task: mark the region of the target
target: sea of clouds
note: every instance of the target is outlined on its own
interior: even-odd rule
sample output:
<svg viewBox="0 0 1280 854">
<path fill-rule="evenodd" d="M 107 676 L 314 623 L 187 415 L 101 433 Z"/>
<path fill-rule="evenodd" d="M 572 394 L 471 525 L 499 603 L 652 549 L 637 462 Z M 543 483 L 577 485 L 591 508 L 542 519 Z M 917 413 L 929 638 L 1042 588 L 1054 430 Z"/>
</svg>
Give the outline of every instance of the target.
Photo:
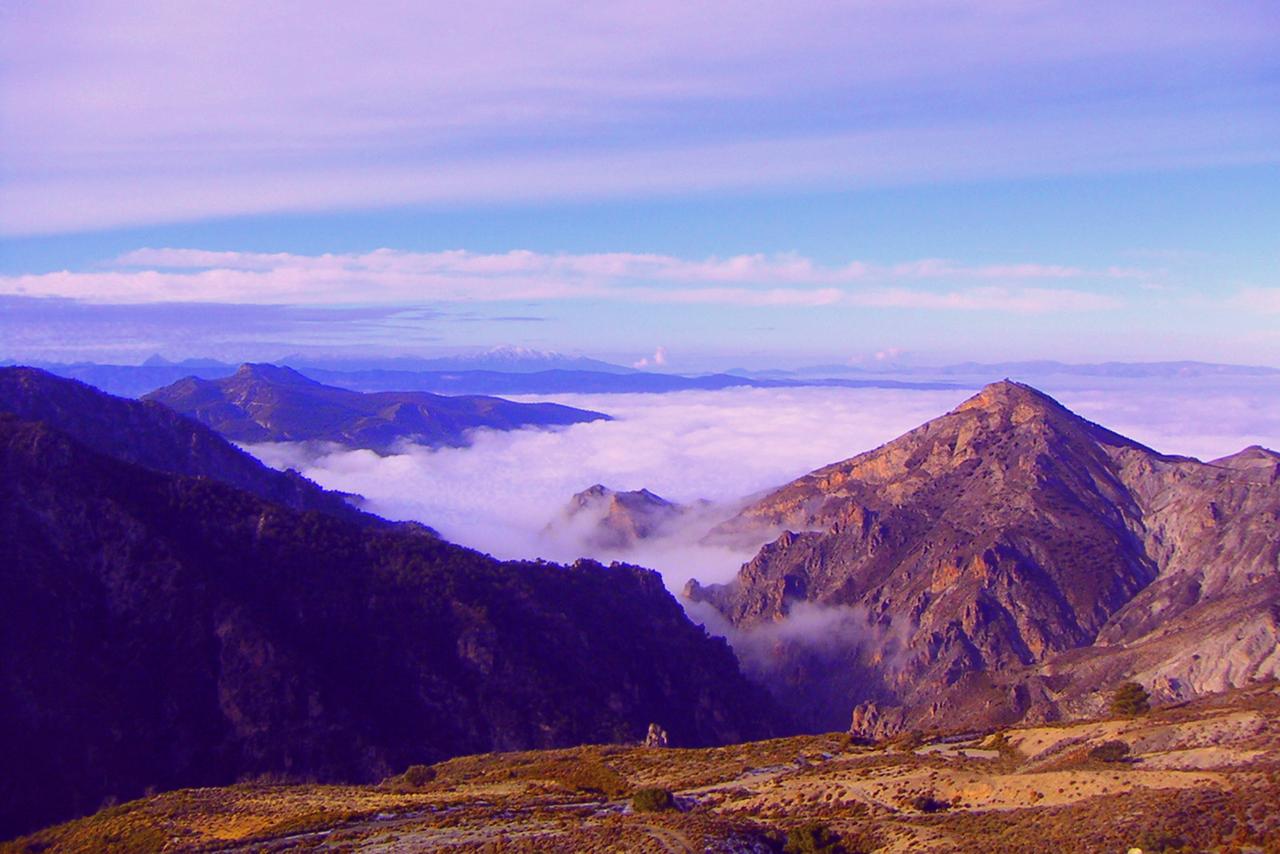
<svg viewBox="0 0 1280 854">
<path fill-rule="evenodd" d="M 742 501 L 821 466 L 869 450 L 956 406 L 975 390 L 845 389 L 743 389 L 655 394 L 559 395 L 538 397 L 611 414 L 615 419 L 554 430 L 476 431 L 471 447 L 434 449 L 409 445 L 396 455 L 380 456 L 368 451 L 286 444 L 257 445 L 249 449 L 271 465 L 295 468 L 326 487 L 364 495 L 368 510 L 392 518 L 417 520 L 437 528 L 447 539 L 505 558 L 626 560 L 659 569 L 671 590 L 679 590 L 690 577 L 706 582 L 727 581 L 755 550 L 699 543 L 712 523 L 731 514 Z M 1280 447 L 1280 397 L 1275 380 L 1188 380 L 1112 381 L 1044 387 L 1077 413 L 1164 452 L 1212 459 L 1254 444 Z M 682 504 L 707 499 L 716 505 L 659 538 L 618 553 L 591 547 L 567 525 L 548 530 L 573 494 L 599 482 L 618 491 L 645 488 Z"/>
</svg>

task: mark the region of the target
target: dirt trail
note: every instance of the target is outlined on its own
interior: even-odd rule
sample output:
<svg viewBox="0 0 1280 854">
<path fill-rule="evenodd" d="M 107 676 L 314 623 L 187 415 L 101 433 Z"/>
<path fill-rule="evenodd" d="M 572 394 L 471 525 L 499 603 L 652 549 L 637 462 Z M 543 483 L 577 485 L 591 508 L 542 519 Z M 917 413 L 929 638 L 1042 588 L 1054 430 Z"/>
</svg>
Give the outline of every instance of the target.
<svg viewBox="0 0 1280 854">
<path fill-rule="evenodd" d="M 673 829 L 650 824 L 645 824 L 644 829 L 663 849 L 668 854 L 696 854 L 696 850 L 691 841 L 681 832 Z"/>
</svg>

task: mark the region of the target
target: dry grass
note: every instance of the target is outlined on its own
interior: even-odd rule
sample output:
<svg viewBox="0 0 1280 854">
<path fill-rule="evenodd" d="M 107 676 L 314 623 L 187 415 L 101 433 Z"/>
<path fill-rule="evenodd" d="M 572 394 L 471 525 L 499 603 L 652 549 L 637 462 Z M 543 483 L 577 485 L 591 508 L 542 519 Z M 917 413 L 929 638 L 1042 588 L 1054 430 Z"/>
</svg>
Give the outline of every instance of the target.
<svg viewBox="0 0 1280 854">
<path fill-rule="evenodd" d="M 1275 686 L 1259 686 L 1125 720 L 1107 720 L 1008 730 L 1001 739 L 976 734 L 969 743 L 931 743 L 929 735 L 891 745 L 851 746 L 841 734 L 799 737 L 702 750 L 602 746 L 457 758 L 368 787 L 258 784 L 173 792 L 115 807 L 8 844 L 5 851 L 305 850 L 316 846 L 389 851 L 443 850 L 461 852 L 778 851 L 789 831 L 806 822 L 821 822 L 850 842 L 850 850 L 909 851 L 1108 851 L 1142 843 L 1200 851 L 1280 850 L 1280 699 Z M 629 794 L 653 786 L 674 792 L 678 809 L 639 814 L 630 809 Z M 1098 745 L 1114 739 L 1131 748 L 1125 762 L 1105 762 L 1088 755 Z"/>
</svg>

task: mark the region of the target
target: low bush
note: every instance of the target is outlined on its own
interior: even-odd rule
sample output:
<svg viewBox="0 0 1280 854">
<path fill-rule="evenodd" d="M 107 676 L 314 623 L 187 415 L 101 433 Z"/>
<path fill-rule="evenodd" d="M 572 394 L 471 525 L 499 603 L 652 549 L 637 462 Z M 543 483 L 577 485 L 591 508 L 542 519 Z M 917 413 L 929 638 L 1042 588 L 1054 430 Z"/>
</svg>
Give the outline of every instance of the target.
<svg viewBox="0 0 1280 854">
<path fill-rule="evenodd" d="M 940 799 L 931 794 L 923 794 L 915 797 L 910 802 L 912 807 L 920 812 L 929 813 L 933 813 L 947 810 L 951 808 L 951 803 Z"/>
<path fill-rule="evenodd" d="M 1088 753 L 1089 758 L 1099 761 L 1112 763 L 1126 761 L 1130 754 L 1130 748 L 1127 743 L 1117 740 L 1109 740 L 1091 749 Z"/>
<path fill-rule="evenodd" d="M 785 854 L 848 854 L 839 835 L 822 823 L 812 822 L 790 830 L 783 850 Z"/>
<path fill-rule="evenodd" d="M 647 787 L 636 790 L 632 797 L 632 807 L 635 812 L 656 812 L 674 808 L 674 799 L 671 791 L 657 787 Z"/>
<path fill-rule="evenodd" d="M 909 730 L 901 733 L 894 737 L 889 743 L 893 747 L 902 752 L 913 751 L 924 743 L 924 734 L 918 730 Z"/>
<path fill-rule="evenodd" d="M 1180 854 L 1185 850 L 1192 850 L 1182 835 L 1158 829 L 1146 832 L 1138 839 L 1138 845 L 1145 854 Z"/>
<path fill-rule="evenodd" d="M 1115 689 L 1110 702 L 1110 709 L 1112 714 L 1123 717 L 1135 717 L 1147 713 L 1150 708 L 1150 695 L 1141 684 L 1132 681 L 1123 683 Z"/>
<path fill-rule="evenodd" d="M 384 780 L 382 785 L 397 791 L 407 791 L 420 789 L 435 780 L 437 773 L 434 767 L 423 765 L 412 765 L 401 774 Z"/>
</svg>

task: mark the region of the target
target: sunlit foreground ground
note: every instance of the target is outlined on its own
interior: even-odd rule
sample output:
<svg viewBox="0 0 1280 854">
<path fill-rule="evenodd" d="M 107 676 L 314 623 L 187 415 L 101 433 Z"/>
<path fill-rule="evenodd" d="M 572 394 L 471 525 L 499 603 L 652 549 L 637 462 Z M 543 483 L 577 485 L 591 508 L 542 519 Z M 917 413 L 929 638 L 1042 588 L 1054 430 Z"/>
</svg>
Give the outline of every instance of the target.
<svg viewBox="0 0 1280 854">
<path fill-rule="evenodd" d="M 1136 720 L 1101 720 L 954 737 L 899 738 L 894 744 L 853 745 L 841 734 L 790 738 L 701 751 L 613 746 L 462 757 L 370 787 L 250 784 L 172 792 L 118 806 L 10 843 L 6 851 L 381 851 L 593 852 L 780 851 L 800 827 L 816 822 L 842 837 L 847 851 L 1093 851 L 1163 850 L 1280 851 L 1280 686 L 1272 682 L 1182 705 L 1161 707 Z M 631 797 L 646 786 L 672 791 L 675 808 L 637 812 Z"/>
</svg>

